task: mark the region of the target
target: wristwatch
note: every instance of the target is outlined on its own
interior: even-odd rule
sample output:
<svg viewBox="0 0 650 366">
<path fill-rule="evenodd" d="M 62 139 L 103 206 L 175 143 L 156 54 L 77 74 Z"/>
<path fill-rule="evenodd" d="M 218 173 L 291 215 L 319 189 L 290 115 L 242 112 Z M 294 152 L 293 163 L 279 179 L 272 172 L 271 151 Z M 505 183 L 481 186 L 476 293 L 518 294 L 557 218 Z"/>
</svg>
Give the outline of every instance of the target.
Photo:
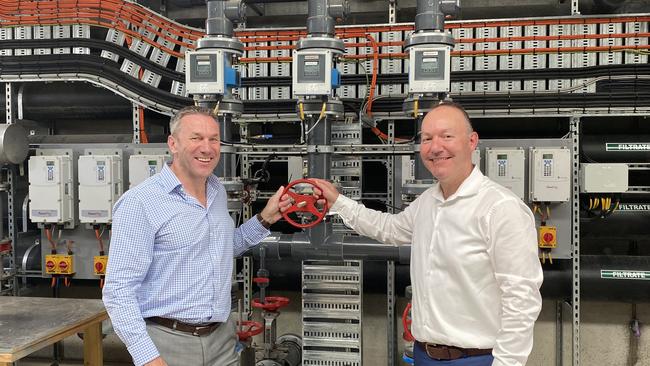
<svg viewBox="0 0 650 366">
<path fill-rule="evenodd" d="M 272 224 L 264 219 L 259 212 L 256 216 L 256 217 L 261 224 L 267 229 L 269 229 L 270 228 Z"/>
</svg>

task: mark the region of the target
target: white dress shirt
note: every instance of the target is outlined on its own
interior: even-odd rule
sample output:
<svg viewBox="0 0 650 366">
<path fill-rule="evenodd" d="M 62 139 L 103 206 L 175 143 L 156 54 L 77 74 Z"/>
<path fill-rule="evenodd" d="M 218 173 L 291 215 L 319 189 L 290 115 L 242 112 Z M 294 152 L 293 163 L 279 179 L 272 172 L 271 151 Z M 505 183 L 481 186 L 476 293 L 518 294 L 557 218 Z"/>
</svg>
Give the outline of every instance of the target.
<svg viewBox="0 0 650 366">
<path fill-rule="evenodd" d="M 347 225 L 362 235 L 390 244 L 411 244 L 410 274 L 413 287 L 412 314 L 412 334 L 419 341 L 468 348 L 493 349 L 494 366 L 524 366 L 532 349 L 534 324 L 541 309 L 541 296 L 539 290 L 543 280 L 543 272 L 539 263 L 534 216 L 528 207 L 510 191 L 487 178 L 475 167 L 455 193 L 445 200 L 438 184 L 434 184 L 399 214 L 389 214 L 369 209 L 341 194 L 331 209 L 339 214 Z"/>
</svg>

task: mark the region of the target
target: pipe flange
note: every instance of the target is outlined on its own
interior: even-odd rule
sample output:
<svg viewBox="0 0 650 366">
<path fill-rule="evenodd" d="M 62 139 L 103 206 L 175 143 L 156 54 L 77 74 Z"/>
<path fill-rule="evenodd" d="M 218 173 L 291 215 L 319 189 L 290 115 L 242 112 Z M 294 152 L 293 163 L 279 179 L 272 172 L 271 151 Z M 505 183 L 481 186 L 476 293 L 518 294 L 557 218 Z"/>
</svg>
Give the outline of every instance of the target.
<svg viewBox="0 0 650 366">
<path fill-rule="evenodd" d="M 302 103 L 303 105 L 303 111 L 304 115 L 319 116 L 322 110 L 323 101 L 320 99 L 308 99 L 300 101 L 296 104 L 296 113 L 300 113 L 299 110 L 299 104 Z M 342 117 L 344 113 L 344 107 L 342 101 L 338 99 L 330 99 L 325 102 L 326 104 L 325 114 L 329 116 Z"/>
<path fill-rule="evenodd" d="M 332 50 L 336 53 L 344 54 L 345 50 L 344 42 L 340 39 L 332 37 L 312 37 L 308 36 L 308 37 L 300 39 L 296 44 L 296 50 L 311 49 L 315 48 L 320 49 L 328 49 Z"/>
<path fill-rule="evenodd" d="M 240 116 L 243 112 L 243 103 L 241 100 L 232 98 L 224 99 L 218 99 L 222 96 L 216 95 L 207 95 L 202 94 L 200 95 L 194 95 L 194 99 L 197 105 L 204 107 L 214 108 L 217 102 L 219 103 L 219 107 L 217 112 L 217 116 L 228 115 L 236 117 Z"/>
<path fill-rule="evenodd" d="M 223 185 L 226 192 L 239 192 L 243 190 L 244 189 L 244 185 L 241 181 L 231 178 L 223 178 L 221 182 L 222 182 Z"/>
<path fill-rule="evenodd" d="M 410 47 L 418 45 L 435 45 L 444 44 L 453 47 L 455 43 L 455 41 L 450 32 L 430 31 L 424 31 L 426 32 L 413 33 L 407 37 L 404 43 L 403 49 L 406 50 Z"/>
<path fill-rule="evenodd" d="M 404 100 L 402 107 L 403 112 L 408 116 L 415 117 L 421 117 L 429 111 L 435 106 L 446 100 L 451 100 L 445 93 L 441 93 L 445 96 L 440 99 L 438 95 L 434 96 L 410 96 Z M 417 105 L 415 104 L 417 99 Z"/>
<path fill-rule="evenodd" d="M 208 48 L 224 49 L 231 52 L 235 53 L 239 56 L 243 56 L 244 45 L 239 39 L 219 36 L 210 36 L 199 39 L 197 42 L 196 50 Z"/>
</svg>

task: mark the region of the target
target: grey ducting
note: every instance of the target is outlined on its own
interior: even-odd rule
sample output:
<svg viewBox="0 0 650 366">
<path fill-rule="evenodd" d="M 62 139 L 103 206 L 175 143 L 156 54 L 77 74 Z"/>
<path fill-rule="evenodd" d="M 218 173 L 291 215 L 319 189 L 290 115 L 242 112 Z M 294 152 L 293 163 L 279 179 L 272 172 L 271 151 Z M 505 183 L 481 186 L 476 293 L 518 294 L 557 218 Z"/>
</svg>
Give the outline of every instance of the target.
<svg viewBox="0 0 650 366">
<path fill-rule="evenodd" d="M 316 244 L 310 242 L 309 238 L 304 233 L 273 235 L 265 239 L 262 243 L 266 249 L 266 259 L 284 259 L 339 260 L 357 260 L 380 261 L 390 260 L 403 264 L 410 263 L 410 246 L 394 246 L 378 242 L 364 237 L 343 236 L 339 234 L 334 234 L 327 238 L 325 242 Z M 251 250 L 254 256 L 259 257 L 259 246 Z"/>
<path fill-rule="evenodd" d="M 423 31 L 432 31 L 437 30 L 442 31 L 444 26 L 444 19 L 445 15 L 452 15 L 457 14 L 460 8 L 459 4 L 459 0 L 444 0 L 440 1 L 430 0 L 417 0 L 417 13 L 415 19 L 415 28 L 416 32 Z"/>
<path fill-rule="evenodd" d="M 221 35 L 229 38 L 233 36 L 233 22 L 240 22 L 245 20 L 246 5 L 242 2 L 237 0 L 230 0 L 226 1 L 220 0 L 212 0 L 207 2 L 208 14 L 206 21 L 206 32 L 208 36 Z"/>
<path fill-rule="evenodd" d="M 335 22 L 335 18 L 345 18 L 349 12 L 349 3 L 345 0 L 308 0 L 308 9 L 307 30 L 309 35 L 321 35 L 333 37 L 335 33 L 334 26 Z"/>
</svg>

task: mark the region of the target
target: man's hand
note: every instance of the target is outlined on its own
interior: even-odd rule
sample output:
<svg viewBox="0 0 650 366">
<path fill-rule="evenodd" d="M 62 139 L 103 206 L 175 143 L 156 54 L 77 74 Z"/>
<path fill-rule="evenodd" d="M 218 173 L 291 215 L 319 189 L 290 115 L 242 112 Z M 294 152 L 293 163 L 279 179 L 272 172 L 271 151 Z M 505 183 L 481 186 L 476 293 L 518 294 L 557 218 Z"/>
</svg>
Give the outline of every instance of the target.
<svg viewBox="0 0 650 366">
<path fill-rule="evenodd" d="M 315 188 L 315 193 L 318 195 L 322 194 L 327 201 L 328 207 L 332 207 L 332 206 L 336 201 L 339 195 L 337 188 L 333 184 L 328 181 L 322 179 L 314 178 L 308 178 L 309 180 L 314 181 L 319 188 L 322 189 L 322 193 L 318 188 Z"/>
<path fill-rule="evenodd" d="M 262 219 L 270 224 L 277 222 L 282 216 L 281 212 L 285 211 L 292 205 L 290 198 L 287 194 L 281 197 L 282 193 L 284 190 L 284 186 L 281 186 L 276 192 L 269 200 L 264 208 L 260 213 Z"/>
<path fill-rule="evenodd" d="M 145 366 L 168 366 L 166 362 L 160 356 L 145 364 Z"/>
</svg>

